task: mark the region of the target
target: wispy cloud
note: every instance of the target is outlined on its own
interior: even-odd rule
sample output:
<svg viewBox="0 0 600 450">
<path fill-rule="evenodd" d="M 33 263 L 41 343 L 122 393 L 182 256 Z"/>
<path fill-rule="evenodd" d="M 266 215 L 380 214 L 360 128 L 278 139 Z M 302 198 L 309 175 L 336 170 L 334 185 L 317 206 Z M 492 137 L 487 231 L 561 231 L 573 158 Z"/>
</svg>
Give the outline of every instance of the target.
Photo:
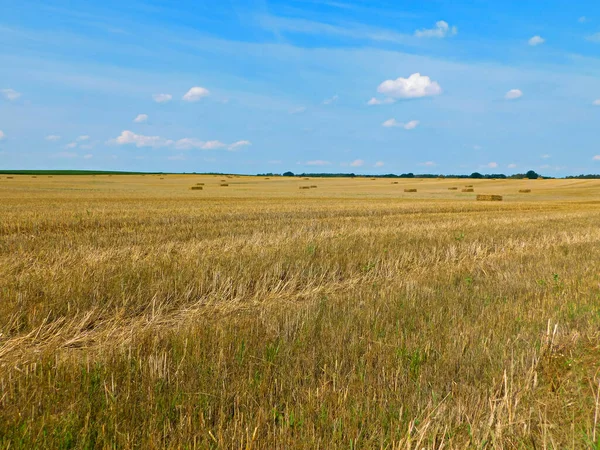
<svg viewBox="0 0 600 450">
<path fill-rule="evenodd" d="M 385 127 L 391 128 L 392 127 L 402 128 L 406 130 L 412 130 L 416 128 L 419 124 L 420 122 L 417 120 L 412 120 L 406 123 L 398 122 L 395 118 L 391 118 L 382 123 L 382 126 Z"/>
<path fill-rule="evenodd" d="M 334 95 L 333 97 L 325 99 L 323 102 L 324 105 L 330 105 L 334 103 L 339 99 L 338 95 Z"/>
<path fill-rule="evenodd" d="M 389 42 L 403 44 L 408 44 L 413 43 L 414 38 L 412 36 L 398 33 L 387 29 L 370 27 L 357 23 L 344 23 L 343 25 L 333 24 L 296 18 L 291 18 L 268 15 L 262 15 L 257 17 L 257 22 L 263 29 L 268 30 L 277 35 L 284 33 L 288 33 L 318 35 L 327 35 L 359 40 L 365 40 L 379 42 Z"/>
<path fill-rule="evenodd" d="M 154 101 L 158 103 L 164 103 L 168 102 L 172 100 L 172 95 L 168 94 L 155 94 L 152 96 Z"/>
<path fill-rule="evenodd" d="M 593 34 L 587 37 L 586 39 L 589 41 L 597 43 L 600 43 L 600 32 Z"/>
<path fill-rule="evenodd" d="M 21 93 L 18 92 L 13 89 L 8 88 L 6 89 L 1 89 L 0 92 L 6 99 L 10 101 L 14 101 L 21 97 Z"/>
<path fill-rule="evenodd" d="M 300 163 L 298 164 L 309 166 L 326 166 L 331 165 L 331 162 L 323 160 L 312 160 L 304 163 Z"/>
<path fill-rule="evenodd" d="M 415 36 L 421 38 L 443 38 L 447 37 L 454 36 L 459 32 L 456 26 L 450 27 L 446 21 L 441 20 L 435 23 L 435 27 L 431 29 L 423 29 L 415 31 Z"/>
<path fill-rule="evenodd" d="M 145 123 L 148 119 L 148 115 L 146 114 L 138 114 L 134 120 L 135 123 Z"/>
<path fill-rule="evenodd" d="M 245 146 L 251 145 L 251 142 L 247 140 L 242 140 L 229 144 L 224 143 L 218 140 L 213 140 L 205 141 L 194 138 L 184 138 L 177 140 L 168 139 L 158 136 L 149 136 L 135 133 L 125 129 L 118 137 L 108 141 L 107 144 L 112 145 L 134 145 L 139 148 L 147 147 L 152 148 L 162 148 L 166 147 L 181 150 L 190 150 L 194 149 L 205 150 L 216 150 L 226 148 L 233 151 Z"/>
<path fill-rule="evenodd" d="M 351 168 L 352 167 L 361 167 L 365 164 L 364 160 L 358 159 L 355 160 L 350 163 Z"/>
<path fill-rule="evenodd" d="M 252 145 L 250 141 L 246 140 L 241 140 L 231 144 L 228 146 L 228 150 L 233 151 L 243 147 Z"/>
<path fill-rule="evenodd" d="M 306 111 L 307 109 L 306 107 L 302 106 L 294 108 L 290 110 L 289 109 L 289 114 L 300 114 Z"/>
<path fill-rule="evenodd" d="M 57 135 L 49 135 L 44 138 L 48 141 L 54 142 L 57 141 L 61 139 L 61 136 Z"/>
<path fill-rule="evenodd" d="M 369 106 L 386 104 L 390 104 L 395 103 L 396 100 L 390 97 L 382 99 L 378 99 L 374 97 L 367 102 Z"/>
<path fill-rule="evenodd" d="M 6 139 L 5 138 L 5 134 L 1 129 L 0 131 L 0 140 Z"/>
<path fill-rule="evenodd" d="M 127 145 L 129 144 L 134 145 L 139 148 L 146 147 L 157 148 L 161 147 L 165 147 L 173 144 L 173 141 L 162 138 L 158 136 L 147 136 L 134 133 L 128 130 L 124 130 L 126 131 L 122 131 L 121 135 L 116 138 L 109 141 L 108 143 L 116 145 Z"/>
<path fill-rule="evenodd" d="M 528 44 L 531 46 L 537 46 L 543 44 L 545 41 L 545 39 L 538 35 L 534 36 L 528 40 Z"/>
<path fill-rule="evenodd" d="M 380 168 L 384 166 L 385 164 L 385 163 L 381 161 L 377 161 L 374 165 L 375 168 Z"/>
</svg>

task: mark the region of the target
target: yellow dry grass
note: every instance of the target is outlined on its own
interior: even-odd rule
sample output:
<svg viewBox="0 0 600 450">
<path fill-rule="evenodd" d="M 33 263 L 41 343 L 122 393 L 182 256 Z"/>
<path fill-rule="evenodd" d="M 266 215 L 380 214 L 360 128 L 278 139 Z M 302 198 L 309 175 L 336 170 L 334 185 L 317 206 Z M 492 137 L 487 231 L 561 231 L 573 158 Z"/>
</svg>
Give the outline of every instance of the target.
<svg viewBox="0 0 600 450">
<path fill-rule="evenodd" d="M 319 179 L 319 189 L 299 190 L 302 179 L 237 177 L 228 189 L 209 188 L 200 196 L 188 188 L 196 183 L 215 186 L 215 176 L 97 176 L 0 179 L 0 448 L 514 448 L 590 448 L 599 443 L 600 281 L 596 264 L 600 257 L 600 182 L 593 180 L 473 180 L 473 188 L 505 197 L 503 202 L 491 205 L 449 190 L 457 180 L 398 180 L 397 186 L 384 179 Z M 419 194 L 404 196 L 397 190 L 409 187 L 419 181 Z M 534 187 L 530 195 L 520 196 L 517 191 Z"/>
</svg>

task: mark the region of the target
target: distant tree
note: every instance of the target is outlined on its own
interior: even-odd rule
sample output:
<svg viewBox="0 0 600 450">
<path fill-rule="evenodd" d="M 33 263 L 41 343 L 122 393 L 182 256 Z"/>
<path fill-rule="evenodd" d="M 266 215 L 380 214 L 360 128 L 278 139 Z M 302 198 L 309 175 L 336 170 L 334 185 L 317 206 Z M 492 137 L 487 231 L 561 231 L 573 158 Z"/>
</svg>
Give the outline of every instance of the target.
<svg viewBox="0 0 600 450">
<path fill-rule="evenodd" d="M 541 176 L 534 171 L 533 170 L 529 170 L 525 175 L 526 178 L 531 179 L 536 179 L 540 177 Z"/>
<path fill-rule="evenodd" d="M 470 178 L 479 179 L 483 178 L 483 175 L 481 173 L 475 172 L 470 175 Z"/>
<path fill-rule="evenodd" d="M 289 177 L 293 177 L 294 175 L 294 173 L 290 171 L 283 173 L 283 176 Z"/>
</svg>

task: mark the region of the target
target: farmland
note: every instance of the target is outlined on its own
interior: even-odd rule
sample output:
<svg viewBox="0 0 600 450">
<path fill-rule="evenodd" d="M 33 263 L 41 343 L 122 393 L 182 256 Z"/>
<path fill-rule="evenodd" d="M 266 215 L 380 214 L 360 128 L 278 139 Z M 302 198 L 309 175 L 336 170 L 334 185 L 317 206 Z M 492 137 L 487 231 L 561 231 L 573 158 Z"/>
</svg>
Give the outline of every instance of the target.
<svg viewBox="0 0 600 450">
<path fill-rule="evenodd" d="M 0 174 L 0 448 L 383 448 L 586 448 L 600 445 L 600 180 L 565 180 L 341 179 L 180 175 L 100 175 L 40 176 Z M 502 195 L 503 201 L 475 202 L 476 194 Z"/>
</svg>

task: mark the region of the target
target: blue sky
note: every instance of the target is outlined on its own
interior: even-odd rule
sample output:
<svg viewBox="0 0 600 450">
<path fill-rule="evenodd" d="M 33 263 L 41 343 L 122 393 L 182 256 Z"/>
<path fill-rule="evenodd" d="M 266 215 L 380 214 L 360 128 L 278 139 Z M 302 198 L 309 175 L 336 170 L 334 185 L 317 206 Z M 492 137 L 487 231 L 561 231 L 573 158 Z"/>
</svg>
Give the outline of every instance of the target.
<svg viewBox="0 0 600 450">
<path fill-rule="evenodd" d="M 600 172 L 600 6 L 599 2 L 459 0 L 455 1 L 277 0 L 132 1 L 0 0 L 0 168 L 47 169 L 89 169 L 198 172 L 211 171 L 243 173 L 284 172 L 427 173 L 514 173 L 533 169 L 549 176 Z"/>
</svg>

